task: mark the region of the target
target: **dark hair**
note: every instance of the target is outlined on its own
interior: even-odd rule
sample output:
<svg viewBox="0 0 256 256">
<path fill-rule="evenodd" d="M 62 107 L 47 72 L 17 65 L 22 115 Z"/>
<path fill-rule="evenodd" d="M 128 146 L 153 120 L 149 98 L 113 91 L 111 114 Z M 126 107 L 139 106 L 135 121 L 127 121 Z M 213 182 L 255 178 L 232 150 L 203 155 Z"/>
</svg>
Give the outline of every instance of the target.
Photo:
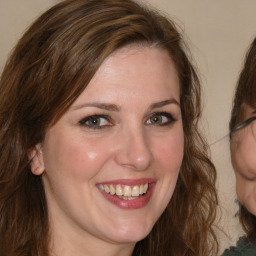
<svg viewBox="0 0 256 256">
<path fill-rule="evenodd" d="M 238 81 L 234 98 L 233 102 L 233 106 L 232 110 L 230 123 L 229 125 L 230 131 L 232 131 L 236 125 L 240 123 L 243 119 L 243 108 L 242 106 L 244 102 L 250 106 L 255 107 L 256 105 L 256 71 L 255 73 L 256 67 L 256 38 L 255 38 L 252 43 L 246 55 L 244 66 L 242 70 Z"/>
<path fill-rule="evenodd" d="M 254 108 L 256 107 L 256 37 L 252 43 L 246 55 L 245 62 L 242 70 L 237 84 L 236 91 L 233 103 L 233 110 L 232 108 L 231 118 L 229 126 L 230 132 L 232 132 L 236 126 L 242 122 L 244 118 L 244 111 L 243 104 L 245 103 Z M 247 210 L 244 206 L 240 204 L 239 207 L 239 217 L 243 227 L 250 241 L 256 241 L 256 217 Z"/>
<path fill-rule="evenodd" d="M 217 200 L 215 185 L 216 171 L 207 154 L 208 147 L 198 131 L 198 120 L 201 114 L 200 85 L 195 71 L 187 56 L 182 38 L 174 23 L 156 12 L 149 10 L 130 0 L 68 0 L 60 3 L 53 7 L 36 20 L 19 41 L 5 67 L 0 82 L 0 245 L 1 255 L 48 255 L 48 216 L 44 190 L 40 176 L 35 176 L 31 173 L 28 152 L 32 147 L 42 141 L 46 132 L 67 110 L 86 87 L 103 61 L 114 51 L 129 44 L 152 45 L 168 52 L 174 63 L 179 77 L 181 96 L 181 107 L 185 141 L 183 163 L 173 196 L 169 204 L 149 235 L 136 245 L 133 255 L 170 255 L 202 256 L 216 255 L 218 244 L 212 225 L 215 219 Z"/>
</svg>

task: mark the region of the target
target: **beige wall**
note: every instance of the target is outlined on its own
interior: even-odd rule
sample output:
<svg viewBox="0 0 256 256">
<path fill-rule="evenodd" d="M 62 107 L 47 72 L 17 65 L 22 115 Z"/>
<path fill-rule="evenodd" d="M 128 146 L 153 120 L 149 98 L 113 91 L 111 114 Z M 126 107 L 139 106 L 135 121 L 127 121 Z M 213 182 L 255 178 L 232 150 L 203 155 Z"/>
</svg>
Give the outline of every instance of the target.
<svg viewBox="0 0 256 256">
<path fill-rule="evenodd" d="M 256 0 L 195 0 L 191 1 L 187 0 L 148 0 L 151 4 L 164 11 L 177 20 L 179 24 L 183 24 L 184 32 L 187 35 L 191 50 L 201 74 L 202 83 L 204 88 L 204 108 L 202 126 L 209 142 L 211 145 L 212 158 L 216 166 L 218 173 L 218 187 L 222 214 L 221 225 L 228 234 L 230 239 L 220 233 L 221 249 L 234 244 L 238 237 L 243 233 L 238 221 L 234 216 L 237 210 L 237 206 L 235 203 L 235 179 L 230 161 L 228 138 L 228 125 L 235 85 L 241 68 L 245 52 L 252 40 L 256 35 Z"/>
<path fill-rule="evenodd" d="M 196 63 L 199 69 L 204 89 L 204 107 L 202 127 L 208 139 L 211 144 L 212 156 L 218 170 L 218 175 L 219 179 L 218 183 L 221 201 L 223 215 L 222 224 L 230 236 L 231 240 L 225 239 L 221 236 L 222 242 L 222 248 L 235 242 L 237 238 L 241 233 L 241 229 L 237 221 L 233 216 L 236 210 L 236 206 L 234 202 L 235 194 L 234 188 L 235 186 L 234 177 L 231 166 L 229 162 L 230 158 L 229 154 L 227 132 L 228 134 L 228 124 L 234 88 L 242 63 L 245 51 L 254 36 L 256 36 L 256 0 L 250 0 L 150 0 L 139 0 L 149 3 L 163 11 L 175 20 L 183 29 L 190 47 Z M 0 0 L 0 72 L 2 69 L 8 53 L 22 33 L 27 25 L 42 12 L 57 1 L 51 0 Z M 216 144 L 212 144 L 220 139 Z"/>
</svg>

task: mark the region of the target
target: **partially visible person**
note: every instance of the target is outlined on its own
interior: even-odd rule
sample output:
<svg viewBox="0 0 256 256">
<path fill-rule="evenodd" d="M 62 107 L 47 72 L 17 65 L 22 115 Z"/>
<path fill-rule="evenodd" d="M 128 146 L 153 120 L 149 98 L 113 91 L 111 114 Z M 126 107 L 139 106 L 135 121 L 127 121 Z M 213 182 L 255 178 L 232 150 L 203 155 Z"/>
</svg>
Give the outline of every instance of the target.
<svg viewBox="0 0 256 256">
<path fill-rule="evenodd" d="M 236 247 L 232 247 L 224 252 L 224 256 L 256 255 L 256 37 L 252 43 L 248 51 L 242 72 L 241 72 L 235 94 L 230 123 L 230 141 L 231 159 L 236 177 L 236 190 L 239 203 L 239 218 L 246 234 L 245 237 L 241 237 L 238 242 Z"/>
<path fill-rule="evenodd" d="M 201 111 L 200 100 L 200 84 L 196 73 L 187 55 L 181 35 L 171 21 L 156 12 L 149 10 L 130 0 L 70 0 L 61 2 L 39 17 L 19 41 L 7 63 L 1 77 L 0 88 L 0 256 L 32 256 L 104 255 L 163 256 L 208 256 L 217 254 L 217 243 L 213 226 L 217 202 L 215 186 L 216 171 L 207 154 L 207 146 L 200 134 L 197 126 Z"/>
</svg>

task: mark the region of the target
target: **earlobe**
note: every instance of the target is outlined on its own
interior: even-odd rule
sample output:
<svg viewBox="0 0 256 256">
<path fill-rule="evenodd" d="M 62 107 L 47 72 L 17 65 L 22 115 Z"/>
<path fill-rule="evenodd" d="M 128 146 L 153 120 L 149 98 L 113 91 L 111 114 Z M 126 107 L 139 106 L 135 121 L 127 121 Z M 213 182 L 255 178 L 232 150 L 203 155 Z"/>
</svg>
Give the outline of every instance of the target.
<svg viewBox="0 0 256 256">
<path fill-rule="evenodd" d="M 30 150 L 29 149 L 28 155 L 30 163 L 30 167 L 31 171 L 34 175 L 39 175 L 43 174 L 44 170 L 45 170 L 44 166 L 43 155 L 40 144 L 38 144 L 35 146 Z"/>
</svg>

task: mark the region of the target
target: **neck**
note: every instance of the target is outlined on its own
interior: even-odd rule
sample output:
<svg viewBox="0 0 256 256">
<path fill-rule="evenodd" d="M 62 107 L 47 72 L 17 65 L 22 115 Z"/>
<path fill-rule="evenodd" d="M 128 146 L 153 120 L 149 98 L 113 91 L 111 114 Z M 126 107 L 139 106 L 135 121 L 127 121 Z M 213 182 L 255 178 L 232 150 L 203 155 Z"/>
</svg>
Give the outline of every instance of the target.
<svg viewBox="0 0 256 256">
<path fill-rule="evenodd" d="M 63 246 L 63 243 L 59 243 L 60 241 L 51 243 L 50 251 L 49 255 L 52 256 L 68 256 L 72 255 L 81 256 L 96 256 L 100 255 L 109 256 L 132 256 L 132 251 L 133 253 L 134 246 L 126 245 L 128 246 L 118 246 L 115 244 L 110 245 L 105 242 L 97 243 L 95 246 L 88 241 L 85 241 L 82 245 L 78 243 L 77 242 L 73 243 L 73 239 L 72 241 L 69 241 L 69 243 L 65 243 L 65 246 Z"/>
<path fill-rule="evenodd" d="M 73 229 L 68 229 L 68 233 L 64 223 L 60 224 L 57 220 L 53 225 L 50 220 L 50 225 L 51 229 L 50 234 L 50 241 L 49 256 L 68 256 L 72 255 L 81 256 L 96 256 L 100 255 L 109 256 L 131 256 L 135 246 L 135 243 L 116 243 L 111 241 L 107 241 L 98 237 L 96 237 L 87 232 L 84 232 L 84 230 Z"/>
</svg>

